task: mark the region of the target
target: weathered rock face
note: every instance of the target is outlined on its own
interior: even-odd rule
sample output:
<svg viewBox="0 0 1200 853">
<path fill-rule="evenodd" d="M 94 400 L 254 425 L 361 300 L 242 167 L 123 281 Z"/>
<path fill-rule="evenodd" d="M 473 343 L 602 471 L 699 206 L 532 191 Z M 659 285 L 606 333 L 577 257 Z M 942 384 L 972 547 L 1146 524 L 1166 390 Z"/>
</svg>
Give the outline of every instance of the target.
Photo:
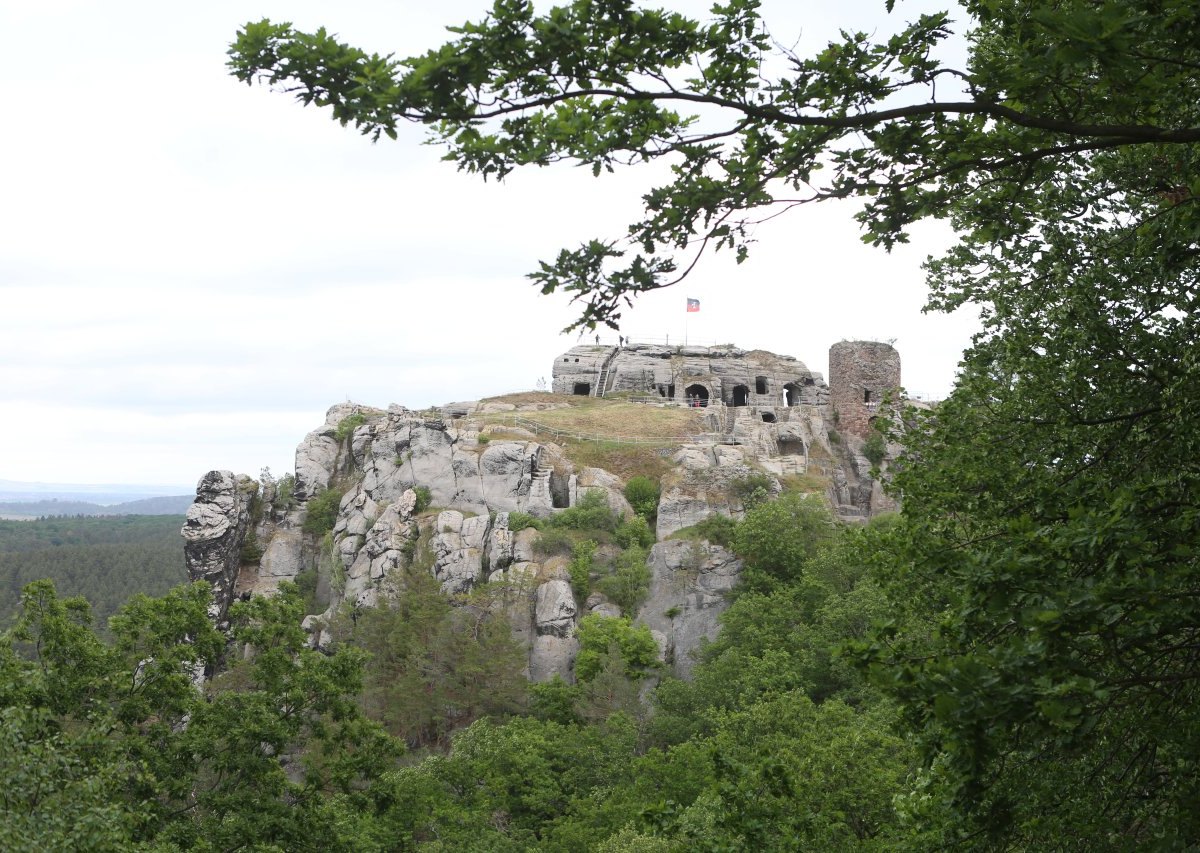
<svg viewBox="0 0 1200 853">
<path fill-rule="evenodd" d="M 715 638 L 719 630 L 718 617 L 727 607 L 727 594 L 736 583 L 741 571 L 741 562 L 722 547 L 701 542 L 676 540 L 655 544 L 648 559 L 652 572 L 651 586 L 646 600 L 640 608 L 636 621 L 644 624 L 661 637 L 666 660 L 676 677 L 689 678 L 695 663 L 695 654 L 704 638 Z"/>
<path fill-rule="evenodd" d="M 396 405 L 384 413 L 377 411 L 372 420 L 355 429 L 350 439 L 350 454 L 341 456 L 335 439 L 336 421 L 308 435 L 297 453 L 297 491 L 308 496 L 332 482 L 337 464 L 361 475 L 360 491 L 378 505 L 390 504 L 411 487 L 424 486 L 430 490 L 434 504 L 482 514 L 494 510 L 520 510 L 534 514 L 548 514 L 555 505 L 548 483 L 550 459 L 554 451 L 535 441 L 495 441 L 482 444 L 473 425 L 422 417 Z M 343 412 L 344 407 L 335 407 L 329 416 Z"/>
<path fill-rule="evenodd" d="M 387 506 L 365 533 L 362 546 L 355 555 L 347 571 L 342 599 L 360 607 L 374 603 L 381 588 L 386 592 L 396 592 L 398 570 L 405 566 L 419 536 L 418 524 L 413 516 L 416 499 L 416 493 L 409 489 L 398 500 Z"/>
<path fill-rule="evenodd" d="M 664 539 L 679 530 L 696 524 L 715 513 L 740 518 L 745 508 L 731 493 L 731 484 L 736 480 L 756 473 L 746 462 L 744 454 L 739 447 L 702 445 L 685 445 L 672 459 L 676 466 L 676 473 L 664 483 L 659 505 L 656 531 L 658 540 Z"/>
<path fill-rule="evenodd" d="M 555 359 L 553 370 L 553 389 L 555 393 L 597 396 L 617 391 L 626 391 L 677 400 L 688 400 L 698 396 L 707 401 L 721 401 L 730 406 L 783 407 L 823 404 L 828 395 L 822 376 L 791 356 L 783 356 L 759 350 L 747 351 L 734 347 L 666 346 L 631 344 L 624 348 L 588 345 L 575 347 Z"/>
<path fill-rule="evenodd" d="M 264 553 L 259 566 L 237 568 L 247 529 L 253 480 L 215 471 L 203 480 L 185 526 L 189 571 L 214 583 L 214 618 L 220 622 L 235 591 L 268 594 L 309 568 L 318 568 L 317 597 L 331 609 L 305 621 L 317 646 L 331 642 L 329 626 L 338 606 L 367 607 L 403 592 L 413 570 L 429 571 L 456 605 L 473 589 L 470 605 L 503 610 L 528 654 L 528 676 L 536 682 L 557 676 L 572 681 L 579 620 L 585 612 L 618 617 L 622 609 L 598 593 L 580 603 L 572 592 L 567 557 L 541 557 L 535 547 L 538 531 L 509 529 L 511 512 L 547 518 L 593 491 L 602 493 L 613 510 L 631 517 L 622 479 L 598 468 L 575 468 L 561 448 L 507 420 L 502 424 L 483 415 L 571 405 L 568 398 L 533 394 L 507 401 L 453 403 L 422 414 L 397 405 L 384 410 L 348 403 L 330 407 L 323 425 L 306 436 L 296 452 L 295 504 L 281 500 L 255 529 Z M 820 375 L 792 357 L 728 347 L 576 347 L 555 360 L 553 389 L 561 395 L 631 392 L 663 407 L 705 401 L 687 420 L 690 437 L 672 456 L 673 468 L 662 480 L 656 534 L 661 540 L 716 513 L 739 519 L 745 511 L 736 481 L 766 472 L 773 492 L 791 477 L 812 472 L 827 479 L 831 499 L 843 520 L 861 520 L 891 506 L 863 457 L 858 425 L 867 426 L 876 400 L 899 384 L 899 359 L 887 345 L 857 344 L 836 347 L 837 397 L 844 441 L 830 442 L 830 390 Z M 677 675 L 689 677 L 701 638 L 716 636 L 718 615 L 742 567 L 722 548 L 688 541 L 659 541 L 649 555 L 653 579 L 648 600 L 639 613 Z M 302 533 L 310 499 L 330 487 L 344 492 L 329 539 Z M 420 489 L 441 512 L 415 512 Z M 601 546 L 596 557 L 603 567 L 616 557 L 616 546 Z"/>
<path fill-rule="evenodd" d="M 255 482 L 244 475 L 234 476 L 230 471 L 211 471 L 199 481 L 195 500 L 188 510 L 181 533 L 185 541 L 184 554 L 189 577 L 191 581 L 203 580 L 211 583 L 213 600 L 209 613 L 218 625 L 225 623 L 227 610 L 232 599 L 240 565 L 240 555 L 250 522 L 250 502 L 257 488 Z"/>
<path fill-rule="evenodd" d="M 448 510 L 439 514 L 436 523 L 436 532 L 432 543 L 437 557 L 432 571 L 441 584 L 443 591 L 449 594 L 465 592 L 482 579 L 483 559 L 490 524 L 488 516 L 478 516 L 467 518 L 458 511 Z"/>
</svg>

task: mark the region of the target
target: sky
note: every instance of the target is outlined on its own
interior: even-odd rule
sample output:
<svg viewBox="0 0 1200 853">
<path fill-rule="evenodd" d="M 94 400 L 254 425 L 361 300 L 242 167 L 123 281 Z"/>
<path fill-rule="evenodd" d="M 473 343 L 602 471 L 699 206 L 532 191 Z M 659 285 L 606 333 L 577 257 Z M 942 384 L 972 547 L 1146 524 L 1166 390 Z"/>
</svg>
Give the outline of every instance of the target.
<svg viewBox="0 0 1200 853">
<path fill-rule="evenodd" d="M 6 97 L 0 152 L 0 479 L 62 483 L 139 483 L 191 488 L 209 469 L 292 471 L 295 447 L 337 402 L 422 407 L 534 388 L 579 336 L 560 333 L 577 315 L 565 297 L 543 296 L 525 277 L 541 260 L 591 237 L 619 237 L 640 211 L 640 195 L 654 185 L 654 173 L 638 168 L 600 177 L 566 165 L 515 173 L 499 184 L 457 172 L 416 126 L 403 128 L 398 141 L 374 143 L 285 95 L 239 83 L 226 73 L 225 51 L 242 23 L 266 17 L 309 29 L 323 25 L 364 50 L 412 55 L 442 44 L 447 26 L 482 17 L 486 0 L 296 2 L 292 0 L 218 0 L 189 4 L 118 0 L 0 0 L 0 82 Z M 926 293 L 921 263 L 950 244 L 950 231 L 939 222 L 920 226 L 909 244 L 889 253 L 863 245 L 850 203 L 803 207 L 760 228 L 749 260 L 738 267 L 729 256 L 712 255 L 680 286 L 643 296 L 624 317 L 621 332 L 636 340 L 725 344 L 792 355 L 826 375 L 829 345 L 844 339 L 892 340 L 902 356 L 904 384 L 911 395 L 945 397 L 977 320 L 972 314 L 922 314 Z M 879 0 L 765 0 L 762 13 L 777 41 L 804 49 L 834 37 L 838 26 L 882 33 L 898 26 Z M 709 4 L 695 0 L 662 0 L 662 5 L 703 17 Z M 901 2 L 898 17 L 915 17 L 922 4 Z M 700 313 L 685 313 L 687 297 L 701 300 Z"/>
</svg>

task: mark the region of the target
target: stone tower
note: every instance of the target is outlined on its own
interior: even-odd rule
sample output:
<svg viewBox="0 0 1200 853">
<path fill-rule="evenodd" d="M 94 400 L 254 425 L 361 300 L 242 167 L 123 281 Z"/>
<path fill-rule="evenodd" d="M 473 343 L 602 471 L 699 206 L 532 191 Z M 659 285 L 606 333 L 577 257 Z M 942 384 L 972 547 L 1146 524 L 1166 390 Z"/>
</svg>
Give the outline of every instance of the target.
<svg viewBox="0 0 1200 853">
<path fill-rule="evenodd" d="M 901 387 L 901 368 L 899 353 L 890 344 L 868 341 L 842 341 L 833 345 L 829 352 L 829 373 L 830 403 L 835 414 L 839 430 L 865 438 L 868 434 L 870 421 L 876 416 L 879 406 L 890 395 L 894 397 Z"/>
</svg>

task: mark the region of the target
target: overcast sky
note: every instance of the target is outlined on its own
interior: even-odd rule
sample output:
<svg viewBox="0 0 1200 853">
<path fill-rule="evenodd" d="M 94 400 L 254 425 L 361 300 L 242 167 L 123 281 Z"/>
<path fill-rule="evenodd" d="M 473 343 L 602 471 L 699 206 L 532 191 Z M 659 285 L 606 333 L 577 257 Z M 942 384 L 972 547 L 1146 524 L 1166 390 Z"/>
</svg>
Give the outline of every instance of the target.
<svg viewBox="0 0 1200 853">
<path fill-rule="evenodd" d="M 0 478 L 47 482 L 193 485 L 209 469 L 290 471 L 296 445 L 335 402 L 423 406 L 532 388 L 576 337 L 559 333 L 576 315 L 565 299 L 543 297 L 524 277 L 539 261 L 590 237 L 617 237 L 636 216 L 652 177 L 636 170 L 599 178 L 568 166 L 515 174 L 501 186 L 455 172 L 415 127 L 377 146 L 280 94 L 239 84 L 225 73 L 225 50 L 241 24 L 263 17 L 328 28 L 365 49 L 410 55 L 442 43 L 444 27 L 480 17 L 489 4 L 480 0 L 361 2 L 93 2 L 0 0 L 0 71 L 6 119 L 0 147 Z M 924 315 L 923 259 L 950 242 L 943 226 L 919 228 L 911 245 L 889 254 L 862 245 L 850 205 L 796 211 L 760 229 L 757 248 L 740 268 L 721 255 L 707 259 L 687 284 L 644 297 L 622 324 L 630 337 L 761 348 L 794 356 L 827 375 L 827 348 L 841 339 L 896 340 L 909 393 L 944 397 L 975 323 L 971 316 Z M 833 3 L 766 0 L 763 14 L 780 43 L 819 44 L 840 26 L 881 31 L 893 28 L 879 0 Z M 700 15 L 709 3 L 664 0 L 662 4 Z M 702 300 L 700 314 L 684 314 L 688 296 Z M 898 14 L 912 18 L 920 7 L 901 1 Z"/>
</svg>

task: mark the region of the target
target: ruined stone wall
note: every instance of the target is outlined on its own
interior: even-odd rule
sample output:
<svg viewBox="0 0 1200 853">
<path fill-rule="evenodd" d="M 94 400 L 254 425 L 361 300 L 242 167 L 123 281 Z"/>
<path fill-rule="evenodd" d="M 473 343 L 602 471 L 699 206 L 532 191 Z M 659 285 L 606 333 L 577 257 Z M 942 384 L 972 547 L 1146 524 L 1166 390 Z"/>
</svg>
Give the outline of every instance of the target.
<svg viewBox="0 0 1200 853">
<path fill-rule="evenodd" d="M 865 438 L 869 434 L 869 421 L 877 415 L 880 404 L 901 388 L 901 367 L 899 353 L 890 344 L 868 341 L 842 341 L 833 345 L 829 351 L 830 402 L 835 415 L 838 430 Z"/>
<path fill-rule="evenodd" d="M 746 351 L 732 346 L 664 346 L 633 343 L 620 349 L 587 345 L 574 347 L 556 358 L 553 367 L 553 391 L 562 395 L 586 391 L 596 396 L 596 387 L 603 377 L 605 388 L 602 393 L 624 392 L 684 401 L 688 399 L 690 387 L 699 386 L 711 402 L 721 401 L 730 406 L 746 406 L 773 409 L 801 405 L 823 405 L 827 400 L 826 386 L 820 373 L 809 370 L 804 363 L 792 357 L 759 350 Z"/>
</svg>

